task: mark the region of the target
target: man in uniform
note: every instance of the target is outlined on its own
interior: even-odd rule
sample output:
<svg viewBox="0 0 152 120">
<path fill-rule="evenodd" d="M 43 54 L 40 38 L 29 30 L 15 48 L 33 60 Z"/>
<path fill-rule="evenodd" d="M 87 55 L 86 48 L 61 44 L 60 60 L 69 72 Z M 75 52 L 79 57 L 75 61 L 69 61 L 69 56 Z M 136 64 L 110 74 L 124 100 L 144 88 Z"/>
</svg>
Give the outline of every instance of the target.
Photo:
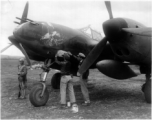
<svg viewBox="0 0 152 120">
<path fill-rule="evenodd" d="M 81 90 L 84 98 L 84 102 L 85 103 L 81 104 L 87 106 L 91 104 L 90 103 L 89 93 L 87 87 L 87 79 L 89 72 L 89 70 L 87 70 L 84 74 L 80 76 L 80 82 Z M 79 68 L 85 58 L 85 55 L 83 53 L 79 53 L 78 56 L 80 63 L 79 64 Z"/>
<path fill-rule="evenodd" d="M 18 70 L 18 75 L 19 87 L 19 91 L 18 98 L 25 99 L 26 97 L 26 90 L 27 84 L 26 86 L 27 82 L 27 77 L 26 79 L 27 73 L 27 68 L 25 64 L 24 65 L 24 60 L 22 57 L 19 61 Z"/>
<path fill-rule="evenodd" d="M 73 76 L 71 72 L 72 66 L 72 62 L 71 64 L 70 57 L 71 53 L 70 52 L 66 52 L 61 50 L 59 50 L 56 55 L 55 58 L 56 62 L 60 65 L 61 65 L 61 75 L 62 75 L 60 84 L 60 88 L 61 102 L 60 100 L 61 104 L 61 108 L 67 108 L 66 102 L 67 104 L 66 97 L 66 93 L 67 91 L 70 99 L 70 101 L 72 105 L 73 106 L 77 107 L 75 95 L 72 82 Z M 63 59 L 62 61 L 61 59 L 62 57 Z M 73 112 L 75 112 L 74 110 Z M 59 59 L 60 58 L 60 61 Z"/>
</svg>

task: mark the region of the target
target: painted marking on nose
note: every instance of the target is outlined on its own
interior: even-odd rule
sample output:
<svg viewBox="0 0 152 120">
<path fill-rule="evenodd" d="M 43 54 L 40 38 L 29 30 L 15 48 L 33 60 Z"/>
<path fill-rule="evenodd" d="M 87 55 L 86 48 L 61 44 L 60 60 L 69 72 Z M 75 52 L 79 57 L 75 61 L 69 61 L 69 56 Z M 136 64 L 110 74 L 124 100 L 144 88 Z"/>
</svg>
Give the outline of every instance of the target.
<svg viewBox="0 0 152 120">
<path fill-rule="evenodd" d="M 63 37 L 62 39 L 60 33 L 56 32 L 58 31 L 54 31 L 51 33 L 47 33 L 43 36 L 42 36 L 41 40 L 46 44 L 49 44 L 51 46 L 55 45 L 56 46 L 63 43 Z"/>
<path fill-rule="evenodd" d="M 41 39 L 49 39 L 50 35 L 51 34 L 47 33 L 43 36 L 42 37 Z"/>
</svg>

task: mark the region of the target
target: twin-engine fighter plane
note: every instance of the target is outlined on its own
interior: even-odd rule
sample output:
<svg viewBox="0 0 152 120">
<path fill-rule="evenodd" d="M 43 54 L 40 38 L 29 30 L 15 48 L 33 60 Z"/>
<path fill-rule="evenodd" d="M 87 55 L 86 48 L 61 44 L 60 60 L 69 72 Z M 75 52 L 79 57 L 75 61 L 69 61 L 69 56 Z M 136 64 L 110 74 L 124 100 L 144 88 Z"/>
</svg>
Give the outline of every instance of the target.
<svg viewBox="0 0 152 120">
<path fill-rule="evenodd" d="M 103 38 L 100 42 L 91 38 L 78 29 L 73 29 L 60 25 L 53 23 L 42 22 L 31 20 L 27 18 L 28 8 L 28 2 L 26 5 L 23 13 L 22 18 L 17 18 L 21 22 L 14 22 L 20 25 L 17 26 L 13 32 L 13 35 L 8 37 L 12 44 L 19 48 L 25 56 L 29 65 L 31 66 L 30 59 L 38 61 L 44 61 L 45 66 L 44 71 L 44 75 L 40 83 L 35 85 L 32 89 L 30 93 L 30 99 L 31 103 L 35 106 L 42 106 L 46 104 L 49 98 L 49 94 L 45 83 L 47 75 L 50 69 L 51 68 L 60 70 L 60 66 L 55 62 L 55 55 L 58 50 L 70 51 L 72 54 L 76 55 L 80 52 L 86 54 L 84 55 L 88 57 L 84 61 L 79 70 L 79 74 L 85 74 L 88 69 L 93 68 L 97 68 L 103 73 L 110 77 L 118 79 L 125 79 L 136 76 L 135 72 L 129 68 L 128 64 L 124 63 L 125 60 L 131 64 L 135 64 L 140 66 L 141 73 L 146 74 L 146 82 L 143 86 L 143 90 L 147 102 L 151 102 L 151 82 L 150 78 L 151 70 L 151 53 L 151 29 L 146 27 L 135 21 L 129 19 L 121 18 L 113 18 L 111 9 L 110 2 L 105 2 L 111 19 L 103 23 L 103 29 L 106 37 Z M 51 80 L 51 84 L 53 88 L 58 88 L 60 83 L 61 75 L 59 71 L 58 73 L 54 74 Z M 88 77 L 88 73 L 87 75 L 84 77 Z"/>
<path fill-rule="evenodd" d="M 21 21 L 19 22 L 14 22 L 19 25 L 14 29 L 13 34 L 14 35 L 12 35 L 8 37 L 12 44 L 0 51 L 2 52 L 12 45 L 14 45 L 25 55 L 28 65 L 31 66 L 30 58 L 31 60 L 40 61 L 44 61 L 45 68 L 43 66 L 44 72 L 43 76 L 41 76 L 42 79 L 40 83 L 34 86 L 30 93 L 30 99 L 31 103 L 35 106 L 41 106 L 46 104 L 48 100 L 49 96 L 45 83 L 47 76 L 48 73 L 50 69 L 49 68 L 58 69 L 59 71 L 61 66 L 54 62 L 55 60 L 55 56 L 58 50 L 61 50 L 68 51 L 75 55 L 78 55 L 78 53 L 83 53 L 87 56 L 90 51 L 98 44 L 99 40 L 86 34 L 85 35 L 84 28 L 80 29 L 72 29 L 68 27 L 53 23 L 49 23 L 45 22 L 31 20 L 27 18 L 29 4 L 27 2 L 24 9 L 23 13 L 22 18 L 15 17 Z M 60 85 L 61 72 L 56 72 L 53 76 L 51 80 L 51 84 L 53 88 L 58 89 Z M 101 59 L 105 58 L 110 59 L 111 59 L 115 56 L 110 48 L 109 44 L 107 44 L 105 49 L 107 52 L 106 54 L 101 56 Z M 95 64 L 90 67 L 95 68 Z M 87 73 L 84 77 L 88 77 Z M 99 38 L 99 33 L 97 37 Z"/>
</svg>

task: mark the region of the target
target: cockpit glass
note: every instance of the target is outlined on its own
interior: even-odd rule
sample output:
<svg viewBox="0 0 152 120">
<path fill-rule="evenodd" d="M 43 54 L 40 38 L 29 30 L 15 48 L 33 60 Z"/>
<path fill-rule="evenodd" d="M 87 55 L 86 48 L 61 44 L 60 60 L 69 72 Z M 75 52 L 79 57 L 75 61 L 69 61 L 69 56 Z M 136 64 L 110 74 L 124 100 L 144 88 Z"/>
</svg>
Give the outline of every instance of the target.
<svg viewBox="0 0 152 120">
<path fill-rule="evenodd" d="M 90 26 L 89 26 L 79 29 L 81 31 L 91 38 L 98 41 L 102 39 L 102 37 L 101 33 L 96 31 L 97 30 L 93 30 Z"/>
</svg>

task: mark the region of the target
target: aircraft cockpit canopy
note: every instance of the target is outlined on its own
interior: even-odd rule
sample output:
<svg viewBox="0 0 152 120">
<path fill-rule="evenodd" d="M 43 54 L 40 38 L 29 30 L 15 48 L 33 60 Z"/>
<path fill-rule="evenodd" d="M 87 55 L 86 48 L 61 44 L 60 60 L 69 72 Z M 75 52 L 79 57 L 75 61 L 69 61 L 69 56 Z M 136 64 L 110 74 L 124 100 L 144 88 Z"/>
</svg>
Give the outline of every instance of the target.
<svg viewBox="0 0 152 120">
<path fill-rule="evenodd" d="M 79 29 L 81 31 L 94 40 L 100 41 L 103 37 L 102 37 L 101 33 L 97 31 L 92 29 L 90 26 L 89 24 L 89 26 Z"/>
</svg>

